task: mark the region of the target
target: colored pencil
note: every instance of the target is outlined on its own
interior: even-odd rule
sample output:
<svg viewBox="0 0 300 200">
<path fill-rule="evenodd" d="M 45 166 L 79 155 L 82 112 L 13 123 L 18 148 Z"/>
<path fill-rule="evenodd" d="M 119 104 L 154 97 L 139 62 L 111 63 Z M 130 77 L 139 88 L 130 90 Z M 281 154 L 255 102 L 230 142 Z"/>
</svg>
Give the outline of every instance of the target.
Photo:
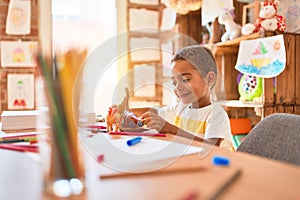
<svg viewBox="0 0 300 200">
<path fill-rule="evenodd" d="M 107 127 L 99 125 L 87 125 L 87 128 L 92 128 L 103 129 L 107 129 Z"/>
<path fill-rule="evenodd" d="M 239 170 L 236 170 L 230 178 L 215 192 L 212 196 L 207 199 L 209 200 L 214 200 L 218 199 L 218 198 L 232 183 L 239 177 L 241 173 L 241 169 L 237 169 Z"/>
<path fill-rule="evenodd" d="M 56 147 L 53 152 L 56 156 L 54 156 L 57 160 L 53 161 L 55 162 L 63 168 L 62 170 L 66 172 L 66 177 L 75 177 L 75 173 L 74 166 L 72 163 L 71 158 L 70 148 L 68 148 L 68 142 L 66 134 L 68 132 L 66 124 L 64 123 L 65 119 L 64 111 L 62 107 L 61 96 L 59 85 L 59 80 L 53 80 L 49 69 L 43 56 L 40 53 L 37 57 L 47 88 L 47 94 L 52 122 L 52 129 L 53 135 L 52 133 L 53 139 L 52 137 L 53 143 Z"/>
<path fill-rule="evenodd" d="M 206 169 L 205 167 L 201 166 L 197 166 L 195 167 L 183 167 L 164 169 L 155 171 L 147 172 L 139 172 L 135 173 L 125 172 L 120 173 L 106 174 L 100 175 L 99 179 L 100 178 L 103 179 L 120 178 L 131 177 L 140 176 L 151 175 L 149 176 L 158 175 L 174 174 L 183 173 L 188 173 L 205 171 Z"/>
<path fill-rule="evenodd" d="M 135 132 L 109 132 L 110 135 L 118 135 L 133 136 L 145 136 L 160 137 L 166 137 L 166 134 L 164 133 L 151 133 Z"/>
<path fill-rule="evenodd" d="M 1 149 L 12 150 L 23 152 L 30 152 L 37 153 L 39 152 L 38 148 L 27 147 L 14 145 L 8 144 L 0 144 L 0 147 Z"/>
<path fill-rule="evenodd" d="M 36 137 L 32 137 L 30 138 L 22 138 L 10 139 L 0 140 L 1 145 L 3 143 L 10 143 L 25 142 L 30 142 L 34 140 L 35 142 L 37 139 Z"/>
<path fill-rule="evenodd" d="M 15 139 L 23 139 L 30 138 L 38 136 L 39 133 L 25 133 L 23 134 L 8 134 L 1 137 L 0 136 L 0 141 L 10 140 Z"/>
</svg>

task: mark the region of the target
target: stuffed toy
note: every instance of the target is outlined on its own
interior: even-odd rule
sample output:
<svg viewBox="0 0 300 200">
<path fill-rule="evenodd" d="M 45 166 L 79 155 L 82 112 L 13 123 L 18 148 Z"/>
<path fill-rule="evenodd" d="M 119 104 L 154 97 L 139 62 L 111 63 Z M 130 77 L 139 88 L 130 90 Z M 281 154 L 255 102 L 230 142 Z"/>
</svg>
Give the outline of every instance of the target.
<svg viewBox="0 0 300 200">
<path fill-rule="evenodd" d="M 221 41 L 223 42 L 234 39 L 241 36 L 241 26 L 234 21 L 234 15 L 233 10 L 224 9 L 224 11 L 219 14 L 218 19 L 219 24 L 224 25 L 225 25 L 225 29 L 226 31 L 221 37 Z"/>
<path fill-rule="evenodd" d="M 261 8 L 259 13 L 259 17 L 254 24 L 249 23 L 244 25 L 242 28 L 242 34 L 244 35 L 248 35 L 255 32 L 274 31 L 278 30 L 281 31 L 285 31 L 286 27 L 285 18 L 282 16 L 277 14 L 277 8 L 279 4 L 279 0 L 270 0 L 272 1 L 265 0 L 265 1 Z"/>
</svg>

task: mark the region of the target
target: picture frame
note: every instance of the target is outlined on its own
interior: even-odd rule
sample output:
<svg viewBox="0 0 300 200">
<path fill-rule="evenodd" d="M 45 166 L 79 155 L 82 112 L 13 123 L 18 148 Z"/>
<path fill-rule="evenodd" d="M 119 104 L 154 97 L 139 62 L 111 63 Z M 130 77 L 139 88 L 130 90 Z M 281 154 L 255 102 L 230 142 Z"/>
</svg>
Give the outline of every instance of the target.
<svg viewBox="0 0 300 200">
<path fill-rule="evenodd" d="M 7 77 L 7 92 L 8 110 L 25 110 L 34 109 L 35 107 L 35 75 L 33 74 L 8 74 Z"/>
<path fill-rule="evenodd" d="M 36 67 L 36 63 L 34 57 L 35 53 L 37 52 L 38 42 L 36 41 L 1 41 L 1 66 L 4 67 Z"/>
</svg>

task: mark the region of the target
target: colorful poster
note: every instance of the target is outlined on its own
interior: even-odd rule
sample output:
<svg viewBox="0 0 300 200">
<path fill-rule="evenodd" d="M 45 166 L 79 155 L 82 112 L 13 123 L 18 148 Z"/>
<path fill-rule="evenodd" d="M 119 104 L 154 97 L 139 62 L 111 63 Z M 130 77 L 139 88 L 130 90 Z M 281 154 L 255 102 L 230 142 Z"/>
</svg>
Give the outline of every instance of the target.
<svg viewBox="0 0 300 200">
<path fill-rule="evenodd" d="M 31 1 L 29 0 L 10 0 L 8 10 L 6 22 L 6 34 L 15 35 L 21 35 L 30 34 L 31 24 L 30 26 L 31 18 Z"/>
<path fill-rule="evenodd" d="M 37 51 L 37 42 L 31 41 L 27 42 L 16 41 L 18 42 L 12 41 L 1 41 L 1 66 L 4 67 L 36 67 L 36 63 L 34 57 L 34 55 Z"/>
<path fill-rule="evenodd" d="M 34 109 L 35 100 L 34 74 L 8 74 L 7 77 L 7 85 L 8 105 L 8 109 L 11 110 L 19 110 L 30 109 Z"/>
<path fill-rule="evenodd" d="M 276 35 L 276 36 L 261 38 L 253 40 L 249 40 L 241 41 L 239 49 L 238 57 L 237 62 L 235 68 L 242 73 L 259 77 L 265 78 L 269 78 L 274 77 L 278 75 L 285 69 L 286 59 L 286 53 L 284 43 L 283 35 Z"/>
</svg>

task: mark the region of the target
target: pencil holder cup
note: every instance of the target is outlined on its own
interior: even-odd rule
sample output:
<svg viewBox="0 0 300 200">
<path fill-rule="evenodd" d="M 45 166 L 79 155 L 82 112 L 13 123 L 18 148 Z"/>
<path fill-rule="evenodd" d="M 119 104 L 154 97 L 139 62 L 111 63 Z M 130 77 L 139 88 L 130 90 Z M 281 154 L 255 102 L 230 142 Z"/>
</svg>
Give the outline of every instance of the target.
<svg viewBox="0 0 300 200">
<path fill-rule="evenodd" d="M 85 199 L 86 194 L 85 179 L 82 150 L 81 146 L 78 139 L 77 121 L 78 97 L 79 95 L 75 92 L 81 90 L 75 89 L 77 80 L 79 76 L 80 63 L 74 65 L 74 57 L 79 58 L 76 52 L 71 51 L 65 55 L 64 62 L 60 62 L 61 66 L 57 67 L 58 63 L 54 61 L 57 73 L 54 80 L 51 72 L 52 70 L 47 65 L 43 56 L 39 54 L 37 58 L 39 64 L 46 88 L 46 93 L 49 110 L 48 117 L 49 115 L 50 127 L 48 133 L 49 138 L 47 142 L 49 147 L 49 151 L 48 155 L 43 155 L 49 158 L 43 165 L 45 169 L 44 174 L 44 186 L 43 199 L 51 200 L 60 199 Z"/>
<path fill-rule="evenodd" d="M 86 192 L 85 181 L 84 168 L 82 158 L 82 153 L 81 149 L 78 145 L 72 146 L 71 142 L 62 140 L 63 141 L 57 141 L 58 139 L 55 135 L 55 133 L 50 133 L 50 139 L 48 140 L 50 148 L 48 166 L 43 166 L 45 167 L 44 176 L 44 186 L 43 199 L 47 200 L 70 199 L 77 199 L 79 200 L 86 199 Z M 62 142 L 66 144 L 67 149 L 61 149 Z"/>
</svg>

